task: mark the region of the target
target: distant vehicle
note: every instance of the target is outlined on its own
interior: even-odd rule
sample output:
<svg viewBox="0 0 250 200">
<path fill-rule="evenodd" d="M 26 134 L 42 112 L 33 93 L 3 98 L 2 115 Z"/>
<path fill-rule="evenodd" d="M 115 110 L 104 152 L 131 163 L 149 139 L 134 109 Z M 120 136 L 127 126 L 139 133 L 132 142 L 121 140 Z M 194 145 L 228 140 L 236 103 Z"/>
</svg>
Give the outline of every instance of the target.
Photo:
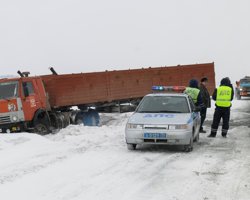
<svg viewBox="0 0 250 200">
<path fill-rule="evenodd" d="M 170 145 L 184 145 L 184 150 L 188 152 L 193 150 L 193 141 L 198 141 L 199 139 L 200 118 L 199 109 L 195 106 L 193 101 L 187 94 L 179 93 L 152 93 L 154 94 L 149 94 L 144 97 L 133 114 L 128 120 L 125 131 L 125 137 L 128 149 L 131 150 L 135 150 L 137 145 L 141 144 Z"/>
<path fill-rule="evenodd" d="M 243 97 L 249 97 L 250 95 L 250 76 L 246 76 L 243 78 L 239 80 L 241 81 L 236 81 L 236 87 L 235 91 L 236 90 L 235 94 L 237 99 L 240 100 L 242 96 Z"/>
</svg>

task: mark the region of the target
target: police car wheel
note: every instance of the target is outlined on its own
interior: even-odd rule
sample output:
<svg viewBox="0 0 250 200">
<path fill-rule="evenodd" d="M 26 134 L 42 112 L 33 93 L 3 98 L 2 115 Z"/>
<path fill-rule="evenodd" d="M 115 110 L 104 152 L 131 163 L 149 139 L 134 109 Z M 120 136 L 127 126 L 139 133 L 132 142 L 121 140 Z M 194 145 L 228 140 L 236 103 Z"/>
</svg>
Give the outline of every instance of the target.
<svg viewBox="0 0 250 200">
<path fill-rule="evenodd" d="M 135 150 L 137 145 L 135 144 L 127 144 L 128 151 L 129 150 Z"/>
<path fill-rule="evenodd" d="M 199 142 L 199 133 L 198 133 L 194 140 L 194 142 Z"/>
<path fill-rule="evenodd" d="M 193 135 L 190 139 L 190 143 L 189 144 L 184 146 L 184 151 L 187 152 L 191 152 L 193 149 Z"/>
</svg>

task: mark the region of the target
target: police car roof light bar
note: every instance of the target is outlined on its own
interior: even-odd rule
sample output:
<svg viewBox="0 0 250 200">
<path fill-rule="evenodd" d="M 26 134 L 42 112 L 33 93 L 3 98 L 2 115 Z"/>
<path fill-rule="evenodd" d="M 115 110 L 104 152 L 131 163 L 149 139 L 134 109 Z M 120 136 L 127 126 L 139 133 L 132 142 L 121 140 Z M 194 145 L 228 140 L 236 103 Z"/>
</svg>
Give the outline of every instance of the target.
<svg viewBox="0 0 250 200">
<path fill-rule="evenodd" d="M 158 91 L 173 92 L 182 92 L 187 88 L 184 86 L 152 86 L 152 90 L 154 91 Z"/>
</svg>

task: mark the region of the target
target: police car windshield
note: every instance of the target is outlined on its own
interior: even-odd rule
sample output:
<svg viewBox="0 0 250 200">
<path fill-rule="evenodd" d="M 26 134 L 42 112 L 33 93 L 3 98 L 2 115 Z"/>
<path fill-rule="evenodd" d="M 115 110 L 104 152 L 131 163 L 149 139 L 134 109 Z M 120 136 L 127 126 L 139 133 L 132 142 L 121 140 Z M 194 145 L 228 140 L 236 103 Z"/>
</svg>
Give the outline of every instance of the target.
<svg viewBox="0 0 250 200">
<path fill-rule="evenodd" d="M 18 83 L 17 81 L 14 81 L 10 82 L 4 82 L 0 83 L 0 99 L 7 99 L 15 97 L 17 97 L 18 93 Z"/>
<path fill-rule="evenodd" d="M 190 113 L 188 103 L 186 97 L 182 96 L 145 96 L 142 101 L 138 107 L 136 111 L 136 112 L 145 113 Z"/>
</svg>

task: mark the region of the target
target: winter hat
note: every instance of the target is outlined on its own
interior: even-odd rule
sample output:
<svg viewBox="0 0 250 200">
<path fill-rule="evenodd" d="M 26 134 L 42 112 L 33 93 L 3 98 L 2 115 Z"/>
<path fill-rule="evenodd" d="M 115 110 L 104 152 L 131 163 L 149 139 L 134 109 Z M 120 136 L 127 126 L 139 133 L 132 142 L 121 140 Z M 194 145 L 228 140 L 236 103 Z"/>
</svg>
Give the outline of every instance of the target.
<svg viewBox="0 0 250 200">
<path fill-rule="evenodd" d="M 208 80 L 208 78 L 207 77 L 203 77 L 203 79 L 202 77 L 200 81 L 203 82 L 207 82 Z"/>
<path fill-rule="evenodd" d="M 222 85 L 229 86 L 231 83 L 230 79 L 227 77 L 226 77 L 222 79 L 220 83 Z"/>
<path fill-rule="evenodd" d="M 198 88 L 198 81 L 194 79 L 191 79 L 189 83 L 189 87 L 196 88 Z"/>
</svg>

